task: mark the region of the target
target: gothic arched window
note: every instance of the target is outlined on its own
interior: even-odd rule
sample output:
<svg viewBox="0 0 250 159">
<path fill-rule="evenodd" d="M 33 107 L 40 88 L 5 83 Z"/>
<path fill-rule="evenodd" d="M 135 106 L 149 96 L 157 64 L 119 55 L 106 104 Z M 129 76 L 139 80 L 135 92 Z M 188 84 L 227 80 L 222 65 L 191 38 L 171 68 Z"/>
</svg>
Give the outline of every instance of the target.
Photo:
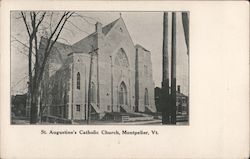
<svg viewBox="0 0 250 159">
<path fill-rule="evenodd" d="M 115 62 L 115 64 L 123 67 L 128 67 L 129 65 L 128 59 L 126 54 L 124 50 L 122 48 L 120 49 L 119 50 L 116 55 Z"/>
<path fill-rule="evenodd" d="M 78 71 L 77 76 L 77 89 L 80 89 L 80 73 Z"/>
</svg>

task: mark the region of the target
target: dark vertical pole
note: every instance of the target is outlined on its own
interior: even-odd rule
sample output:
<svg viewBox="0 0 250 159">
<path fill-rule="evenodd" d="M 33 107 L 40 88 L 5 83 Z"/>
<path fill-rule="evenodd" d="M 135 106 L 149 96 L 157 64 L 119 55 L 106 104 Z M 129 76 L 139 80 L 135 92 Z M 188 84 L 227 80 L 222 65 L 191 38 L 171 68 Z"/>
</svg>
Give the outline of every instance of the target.
<svg viewBox="0 0 250 159">
<path fill-rule="evenodd" d="M 111 109 L 113 113 L 113 67 L 112 56 L 110 56 L 111 62 Z"/>
<path fill-rule="evenodd" d="M 184 32 L 185 38 L 187 49 L 187 55 L 189 55 L 189 13 L 187 12 L 183 12 L 182 15 L 182 21 Z M 189 99 L 187 96 L 187 106 L 186 110 L 188 118 L 189 120 Z"/>
<path fill-rule="evenodd" d="M 160 103 L 162 110 L 162 124 L 168 124 L 169 122 L 169 85 L 169 71 L 168 54 L 168 12 L 164 12 L 163 21 L 163 60 L 162 69 L 163 73 L 162 80 L 162 85 L 161 94 Z"/>
<path fill-rule="evenodd" d="M 138 48 L 136 48 L 136 53 L 135 68 L 135 112 L 138 112 L 139 110 L 138 106 L 139 108 L 139 77 L 138 66 L 139 68 L 138 64 L 139 66 L 138 62 L 139 64 L 138 56 L 139 52 L 138 54 Z"/>
<path fill-rule="evenodd" d="M 87 107 L 87 82 L 86 75 L 87 77 L 86 69 L 86 65 L 84 65 L 85 73 L 85 120 L 87 120 L 87 114 L 88 116 L 87 111 L 88 108 Z"/>
<path fill-rule="evenodd" d="M 92 67 L 93 53 L 89 53 L 91 54 L 90 57 L 91 55 L 90 64 L 89 78 L 88 93 L 88 117 L 87 124 L 91 124 L 90 123 L 91 118 L 90 120 L 91 117 L 91 113 L 90 115 L 91 111 L 90 109 L 91 105 L 90 107 L 91 92 L 91 82 L 92 78 L 91 80 L 92 72 Z"/>
<path fill-rule="evenodd" d="M 66 118 L 66 112 L 67 98 L 67 93 L 65 89 L 64 94 L 64 98 L 63 111 L 63 118 Z M 41 112 L 41 119 L 42 117 L 42 110 Z"/>
<path fill-rule="evenodd" d="M 168 13 L 166 12 L 164 12 L 163 27 L 163 66 L 162 64 L 163 68 L 162 67 L 163 71 L 162 82 L 162 87 L 167 88 L 169 87 L 169 70 L 168 53 Z M 169 94 L 169 91 L 166 92 Z"/>
<path fill-rule="evenodd" d="M 74 62 L 73 62 L 73 64 L 72 64 L 72 104 L 71 104 L 71 122 L 73 122 L 73 111 L 75 111 L 73 109 L 74 108 L 74 93 L 73 92 L 74 92 Z M 72 57 L 73 58 L 73 57 Z M 74 60 L 73 61 L 74 61 Z"/>
<path fill-rule="evenodd" d="M 183 27 L 185 38 L 187 49 L 187 53 L 189 56 L 189 19 L 188 12 L 183 12 L 182 15 L 182 21 Z"/>
<path fill-rule="evenodd" d="M 91 98 L 91 87 L 92 75 L 92 71 L 93 59 L 94 49 L 91 53 L 90 51 L 90 57 L 91 55 L 90 59 L 91 57 L 90 61 L 90 65 L 89 78 L 88 93 L 88 117 L 87 124 L 90 124 L 91 118 L 91 104 L 90 106 Z"/>
<path fill-rule="evenodd" d="M 172 14 L 172 39 L 171 62 L 171 98 L 172 96 L 171 105 L 171 124 L 176 124 L 176 14 L 174 11 Z"/>
<path fill-rule="evenodd" d="M 96 54 L 97 58 L 97 105 L 99 108 L 100 104 L 100 95 L 99 92 L 100 94 L 99 85 L 99 60 L 98 53 Z"/>
</svg>

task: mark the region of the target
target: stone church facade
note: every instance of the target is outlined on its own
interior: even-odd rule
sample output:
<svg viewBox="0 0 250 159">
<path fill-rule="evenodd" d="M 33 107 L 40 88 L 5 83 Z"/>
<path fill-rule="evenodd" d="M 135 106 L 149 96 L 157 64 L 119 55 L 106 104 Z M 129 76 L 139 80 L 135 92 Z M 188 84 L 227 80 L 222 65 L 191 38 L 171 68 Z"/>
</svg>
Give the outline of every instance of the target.
<svg viewBox="0 0 250 159">
<path fill-rule="evenodd" d="M 154 84 L 152 74 L 151 52 L 139 45 L 134 45 L 122 17 L 120 18 L 105 26 L 98 22 L 95 24 L 96 31 L 73 45 L 69 45 L 57 42 L 54 46 L 46 66 L 46 71 L 44 75 L 44 80 L 42 83 L 41 96 L 40 100 L 43 106 L 45 106 L 44 114 L 75 120 L 85 120 L 87 117 L 88 100 L 90 100 L 92 114 L 96 114 L 100 120 L 107 112 L 156 112 L 154 97 Z M 45 39 L 41 39 L 40 50 L 42 52 L 44 48 Z M 92 65 L 91 62 L 91 53 L 92 55 Z M 91 82 L 89 80 L 91 74 Z"/>
</svg>

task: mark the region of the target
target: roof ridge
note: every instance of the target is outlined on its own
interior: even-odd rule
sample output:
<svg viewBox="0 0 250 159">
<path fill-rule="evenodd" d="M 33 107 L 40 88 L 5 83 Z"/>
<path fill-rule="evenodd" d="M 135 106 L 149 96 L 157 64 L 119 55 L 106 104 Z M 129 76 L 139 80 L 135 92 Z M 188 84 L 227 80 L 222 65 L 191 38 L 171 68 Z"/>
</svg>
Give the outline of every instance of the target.
<svg viewBox="0 0 250 159">
<path fill-rule="evenodd" d="M 71 47 L 72 47 L 72 44 L 68 44 L 61 42 L 57 40 L 56 42 L 55 40 L 55 44 L 59 44 L 64 45 Z M 43 39 L 45 43 L 46 42 L 48 41 L 48 38 L 42 36 L 41 38 L 41 42 Z M 51 42 L 54 42 L 54 40 L 51 40 Z M 46 40 L 46 41 L 45 42 L 45 40 Z"/>
<path fill-rule="evenodd" d="M 91 36 L 95 35 L 97 33 L 95 31 L 91 33 L 85 37 L 74 43 L 71 45 L 73 46 L 79 42 L 85 39 L 90 37 Z"/>
<path fill-rule="evenodd" d="M 137 43 L 135 46 L 135 47 L 139 47 L 143 49 L 144 51 L 151 52 L 148 50 L 140 44 Z"/>
<path fill-rule="evenodd" d="M 119 18 L 106 25 L 102 27 L 102 31 L 104 35 L 105 34 L 106 35 L 113 27 L 115 25 L 117 21 L 121 19 L 121 17 L 119 17 Z"/>
</svg>

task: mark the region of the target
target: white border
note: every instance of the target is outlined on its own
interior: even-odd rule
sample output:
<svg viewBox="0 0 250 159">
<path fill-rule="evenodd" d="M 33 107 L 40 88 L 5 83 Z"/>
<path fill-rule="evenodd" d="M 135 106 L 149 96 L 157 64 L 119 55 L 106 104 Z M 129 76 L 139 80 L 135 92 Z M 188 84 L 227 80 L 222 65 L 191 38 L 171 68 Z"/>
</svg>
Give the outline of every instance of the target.
<svg viewBox="0 0 250 159">
<path fill-rule="evenodd" d="M 249 67 L 248 63 L 249 57 L 249 8 L 247 2 L 183 2 L 179 1 L 175 2 L 149 1 L 128 2 L 122 1 L 94 1 L 90 2 L 70 1 L 3 1 L 1 7 L 1 102 L 1 157 L 4 158 L 239 158 L 248 157 L 249 125 L 249 75 Z M 10 125 L 9 116 L 10 62 L 10 38 L 10 21 L 9 17 L 10 10 L 19 10 L 21 9 L 28 10 L 33 9 L 42 10 L 93 10 L 154 11 L 181 11 L 185 10 L 190 11 L 190 49 L 190 107 L 190 126 L 92 126 L 20 126 Z M 40 135 L 41 129 L 65 130 L 65 129 L 78 131 L 79 129 L 100 130 L 104 129 L 111 130 L 156 130 L 161 134 L 157 136 L 117 136 L 113 135 L 109 136 L 96 135 L 98 136 L 76 135 L 69 136 L 61 135 Z"/>
</svg>

